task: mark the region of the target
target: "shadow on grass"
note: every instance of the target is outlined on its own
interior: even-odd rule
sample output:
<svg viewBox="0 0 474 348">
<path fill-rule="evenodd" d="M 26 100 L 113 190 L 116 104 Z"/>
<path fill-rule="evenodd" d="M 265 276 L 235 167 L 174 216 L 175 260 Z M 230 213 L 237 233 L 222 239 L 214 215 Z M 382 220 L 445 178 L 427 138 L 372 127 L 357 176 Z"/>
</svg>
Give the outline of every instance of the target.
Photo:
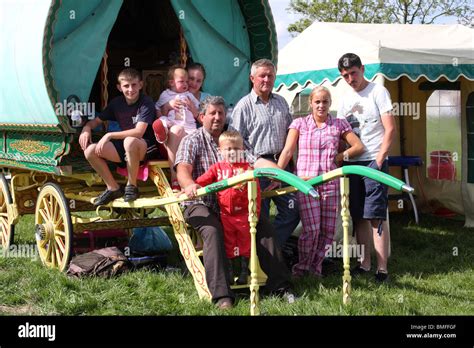
<svg viewBox="0 0 474 348">
<path fill-rule="evenodd" d="M 472 271 L 472 258 L 474 254 L 474 228 L 463 228 L 463 221 L 448 220 L 426 215 L 422 216 L 420 225 L 415 225 L 407 215 L 398 214 L 391 217 L 391 234 L 392 254 L 389 260 L 389 269 L 390 277 L 388 282 L 383 284 L 377 283 L 374 278 L 376 262 L 374 254 L 372 257 L 372 271 L 365 276 L 351 277 L 352 288 L 374 289 L 385 286 L 406 291 L 412 291 L 430 296 L 447 297 L 462 301 L 466 300 L 466 297 L 454 294 L 448 289 L 452 282 L 468 283 L 462 279 L 469 276 L 462 273 Z M 343 265 L 342 258 L 332 260 L 322 271 L 328 275 L 320 279 L 312 277 L 305 277 L 295 282 L 296 292 L 302 293 L 311 288 L 323 287 L 327 289 L 341 289 L 342 285 Z M 351 268 L 356 265 L 356 259 L 351 259 Z M 459 273 L 460 278 L 453 276 L 453 272 Z M 444 286 L 448 286 L 446 290 L 439 289 Z M 441 277 L 433 281 L 433 276 Z M 421 285 L 416 286 L 419 280 Z"/>
</svg>

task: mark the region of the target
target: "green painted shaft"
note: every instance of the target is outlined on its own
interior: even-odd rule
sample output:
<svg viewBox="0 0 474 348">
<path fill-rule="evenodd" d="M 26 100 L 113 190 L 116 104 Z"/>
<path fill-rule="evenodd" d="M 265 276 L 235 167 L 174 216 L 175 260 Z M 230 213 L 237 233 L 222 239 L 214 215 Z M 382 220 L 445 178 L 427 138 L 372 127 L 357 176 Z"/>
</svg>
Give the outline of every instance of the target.
<svg viewBox="0 0 474 348">
<path fill-rule="evenodd" d="M 227 179 L 225 179 L 218 182 L 214 183 L 213 183 L 205 187 L 206 194 L 213 193 L 226 189 L 230 187 Z"/>
<path fill-rule="evenodd" d="M 300 191 L 307 195 L 317 198 L 317 193 L 311 185 L 307 182 L 301 179 L 295 175 L 286 171 L 280 169 L 274 168 L 258 168 L 253 171 L 253 178 L 263 177 L 267 177 L 281 181 L 282 181 L 296 188 Z M 206 193 L 214 193 L 226 189 L 230 187 L 228 180 L 224 179 L 216 183 L 211 184 L 205 187 Z M 240 175 L 243 177 L 247 177 L 249 175 L 245 173 Z M 234 180 L 238 179 L 239 175 L 232 178 Z"/>
<path fill-rule="evenodd" d="M 348 175 L 353 174 L 367 177 L 374 180 L 391 187 L 399 191 L 404 191 L 409 192 L 413 191 L 413 189 L 400 180 L 380 171 L 368 167 L 356 165 L 352 165 L 339 168 L 333 171 L 342 170 L 342 175 Z M 318 185 L 327 181 L 335 179 L 330 175 L 331 171 L 322 175 L 313 178 L 307 181 L 312 185 Z"/>
<path fill-rule="evenodd" d="M 254 169 L 254 173 L 255 177 L 268 177 L 282 181 L 296 188 L 300 191 L 306 195 L 310 195 L 317 199 L 318 195 L 315 191 L 311 184 L 303 180 L 297 176 L 284 170 L 273 168 L 258 168 Z"/>
<path fill-rule="evenodd" d="M 345 166 L 324 174 L 305 181 L 293 174 L 283 170 L 274 168 L 258 168 L 253 170 L 253 177 L 267 177 L 284 182 L 296 188 L 300 191 L 317 199 L 318 195 L 313 187 L 341 176 L 350 175 L 357 175 L 364 176 L 391 187 L 399 191 L 413 192 L 413 188 L 407 185 L 402 181 L 387 174 L 382 172 L 365 166 L 354 165 L 352 166 Z M 223 180 L 205 187 L 206 193 L 214 193 L 226 189 L 230 187 L 228 180 Z M 248 174 L 240 174 L 243 178 L 242 182 L 248 180 Z M 233 178 L 233 180 L 238 180 L 239 175 Z M 341 172 L 335 173 L 332 172 Z"/>
</svg>

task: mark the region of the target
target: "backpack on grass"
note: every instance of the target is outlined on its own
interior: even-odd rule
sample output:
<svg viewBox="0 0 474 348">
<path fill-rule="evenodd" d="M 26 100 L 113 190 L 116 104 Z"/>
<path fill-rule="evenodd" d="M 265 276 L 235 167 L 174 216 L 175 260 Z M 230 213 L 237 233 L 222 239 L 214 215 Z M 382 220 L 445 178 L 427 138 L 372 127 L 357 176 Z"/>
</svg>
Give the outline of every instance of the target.
<svg viewBox="0 0 474 348">
<path fill-rule="evenodd" d="M 131 254 L 145 256 L 161 255 L 165 254 L 173 248 L 172 243 L 170 239 L 164 230 L 157 226 L 153 227 L 141 227 L 133 229 L 133 234 L 129 242 L 129 246 Z"/>
<path fill-rule="evenodd" d="M 129 262 L 126 256 L 116 247 L 105 248 L 96 250 L 73 257 L 69 266 L 67 273 L 67 275 L 79 277 L 88 276 L 93 276 L 112 277 L 129 269 Z"/>
</svg>

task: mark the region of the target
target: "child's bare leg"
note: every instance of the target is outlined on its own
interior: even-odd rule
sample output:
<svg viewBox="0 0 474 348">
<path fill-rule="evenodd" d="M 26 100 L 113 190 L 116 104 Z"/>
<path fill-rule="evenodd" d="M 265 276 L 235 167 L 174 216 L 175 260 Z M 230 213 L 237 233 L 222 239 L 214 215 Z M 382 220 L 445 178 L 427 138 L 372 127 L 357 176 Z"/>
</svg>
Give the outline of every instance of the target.
<svg viewBox="0 0 474 348">
<path fill-rule="evenodd" d="M 128 137 L 124 139 L 124 146 L 126 153 L 127 164 L 128 176 L 128 184 L 130 185 L 137 186 L 137 179 L 139 167 L 139 162 L 145 158 L 146 151 L 147 147 L 145 140 L 132 137 Z"/>
<path fill-rule="evenodd" d="M 118 184 L 115 180 L 106 162 L 108 160 L 114 162 L 120 162 L 120 158 L 113 144 L 111 143 L 106 143 L 103 149 L 100 157 L 96 152 L 96 144 L 91 144 L 84 152 L 85 157 L 94 169 L 103 180 L 109 190 L 114 191 L 120 188 Z"/>
<path fill-rule="evenodd" d="M 169 130 L 168 139 L 166 143 L 166 148 L 168 153 L 168 157 L 170 168 L 171 178 L 171 182 L 176 181 L 176 173 L 173 168 L 177 151 L 180 143 L 182 139 L 186 134 L 183 126 L 173 125 Z"/>
</svg>

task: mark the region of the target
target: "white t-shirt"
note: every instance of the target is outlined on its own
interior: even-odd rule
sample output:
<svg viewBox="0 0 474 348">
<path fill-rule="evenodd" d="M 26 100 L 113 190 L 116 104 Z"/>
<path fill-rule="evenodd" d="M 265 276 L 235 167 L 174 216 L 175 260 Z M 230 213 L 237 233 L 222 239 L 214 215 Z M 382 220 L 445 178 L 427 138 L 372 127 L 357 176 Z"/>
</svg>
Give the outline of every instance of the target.
<svg viewBox="0 0 474 348">
<path fill-rule="evenodd" d="M 168 115 L 164 116 L 163 115 L 160 119 L 165 122 L 167 127 L 174 125 L 182 125 L 185 129 L 186 133 L 189 134 L 196 130 L 196 122 L 193 115 L 191 111 L 185 108 L 185 115 L 184 119 L 173 109 L 169 111 Z M 183 97 L 187 97 L 192 101 L 198 110 L 199 108 L 199 102 L 192 93 L 188 91 L 183 93 L 178 93 L 169 89 L 162 92 L 158 100 L 155 105 L 155 109 L 160 109 L 162 106 L 178 96 Z"/>
<path fill-rule="evenodd" d="M 359 137 L 365 147 L 366 151 L 358 157 L 351 158 L 349 161 L 368 161 L 375 160 L 380 149 L 385 131 L 381 119 L 381 115 L 392 110 L 392 104 L 389 92 L 384 86 L 371 82 L 370 81 L 364 90 L 357 92 L 353 90 L 345 94 L 340 105 L 337 116 L 339 118 L 345 118 L 351 126 L 354 133 Z"/>
</svg>

